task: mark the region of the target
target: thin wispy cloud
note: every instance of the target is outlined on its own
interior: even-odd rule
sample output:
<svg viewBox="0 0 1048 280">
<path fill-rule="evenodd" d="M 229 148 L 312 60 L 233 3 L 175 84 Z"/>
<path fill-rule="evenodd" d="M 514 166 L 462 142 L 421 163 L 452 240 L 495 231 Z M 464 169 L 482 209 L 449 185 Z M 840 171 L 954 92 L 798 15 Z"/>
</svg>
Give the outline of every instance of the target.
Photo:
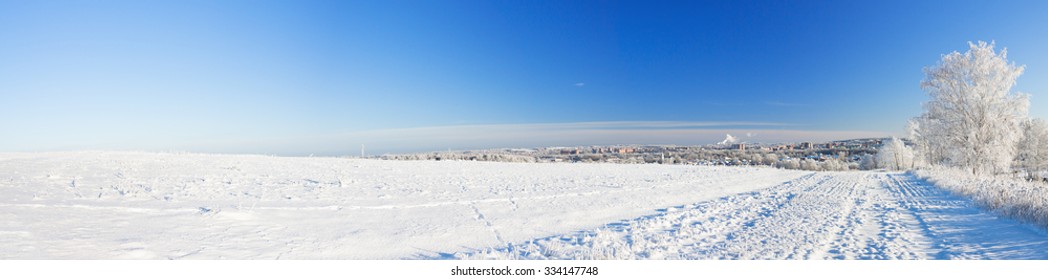
<svg viewBox="0 0 1048 280">
<path fill-rule="evenodd" d="M 621 145 L 637 144 L 698 145 L 713 144 L 724 139 L 725 134 L 745 135 L 744 141 L 768 143 L 814 141 L 826 141 L 844 139 L 888 136 L 890 133 L 875 131 L 830 131 L 804 130 L 795 124 L 763 122 L 690 122 L 668 121 L 615 121 L 605 122 L 494 124 L 439 126 L 373 130 L 319 136 L 300 137 L 254 144 L 264 145 L 266 153 L 286 154 L 284 148 L 292 154 L 344 155 L 359 153 L 360 144 L 366 145 L 371 154 L 437 151 L 450 149 L 457 150 L 499 148 L 524 148 L 558 146 Z M 314 147 L 315 151 L 301 152 L 302 147 Z"/>
<path fill-rule="evenodd" d="M 574 86 L 577 87 L 584 87 L 586 84 L 582 82 L 577 82 L 579 83 L 575 83 Z"/>
<path fill-rule="evenodd" d="M 404 128 L 376 130 L 373 131 L 397 131 L 461 129 L 498 129 L 535 130 L 635 130 L 668 129 L 721 128 L 766 127 L 783 127 L 800 126 L 800 124 L 769 122 L 710 122 L 688 121 L 605 121 L 603 122 L 576 122 L 554 123 L 528 123 L 506 124 L 479 124 Z"/>
</svg>

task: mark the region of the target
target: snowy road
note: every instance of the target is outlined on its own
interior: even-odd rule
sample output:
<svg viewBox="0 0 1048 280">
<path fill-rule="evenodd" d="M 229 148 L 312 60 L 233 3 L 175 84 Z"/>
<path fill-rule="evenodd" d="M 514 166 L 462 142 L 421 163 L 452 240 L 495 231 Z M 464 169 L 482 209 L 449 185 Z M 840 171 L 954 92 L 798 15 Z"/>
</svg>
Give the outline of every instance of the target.
<svg viewBox="0 0 1048 280">
<path fill-rule="evenodd" d="M 819 172 L 771 188 L 700 203 L 664 209 L 658 214 L 609 224 L 598 229 L 538 239 L 498 249 L 459 253 L 453 256 L 460 258 L 542 259 L 870 259 L 1048 259 L 1048 235 L 1043 230 L 996 216 L 975 207 L 969 200 L 951 195 L 907 174 L 862 172 Z"/>
<path fill-rule="evenodd" d="M 953 196 L 907 174 L 866 172 L 806 172 L 765 168 L 595 164 L 521 164 L 478 162 L 413 162 L 326 158 L 86 152 L 82 153 L 0 154 L 0 259 L 420 259 L 441 258 L 692 259 L 1048 259 L 1048 236 L 1045 232 L 977 209 L 969 200 Z"/>
</svg>

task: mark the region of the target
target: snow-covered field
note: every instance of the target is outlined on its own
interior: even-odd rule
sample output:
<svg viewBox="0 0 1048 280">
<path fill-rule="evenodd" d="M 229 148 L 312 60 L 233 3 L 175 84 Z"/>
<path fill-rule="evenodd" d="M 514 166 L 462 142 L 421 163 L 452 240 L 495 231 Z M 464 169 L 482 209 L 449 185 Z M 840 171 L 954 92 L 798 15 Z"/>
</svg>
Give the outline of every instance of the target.
<svg viewBox="0 0 1048 280">
<path fill-rule="evenodd" d="M 1044 231 L 979 210 L 971 201 L 951 195 L 907 174 L 860 172 L 807 172 L 762 168 L 647 165 L 401 161 L 225 155 L 83 152 L 71 153 L 0 154 L 0 259 L 313 259 L 572 258 L 708 259 L 855 258 L 861 259 L 912 258 L 1048 258 L 1048 236 Z"/>
<path fill-rule="evenodd" d="M 567 164 L 525 164 L 478 162 L 392 161 L 325 158 L 296 158 L 253 156 L 85 152 L 81 153 L 15 154 L 0 155 L 0 240 L 0 257 L 8 259 L 62 258 L 89 259 L 135 258 L 182 259 L 386 259 L 423 258 L 449 253 L 494 247 L 560 233 L 598 227 L 608 222 L 654 213 L 657 209 L 766 188 L 798 177 L 805 173 L 761 168 L 705 168 L 663 165 Z"/>
</svg>

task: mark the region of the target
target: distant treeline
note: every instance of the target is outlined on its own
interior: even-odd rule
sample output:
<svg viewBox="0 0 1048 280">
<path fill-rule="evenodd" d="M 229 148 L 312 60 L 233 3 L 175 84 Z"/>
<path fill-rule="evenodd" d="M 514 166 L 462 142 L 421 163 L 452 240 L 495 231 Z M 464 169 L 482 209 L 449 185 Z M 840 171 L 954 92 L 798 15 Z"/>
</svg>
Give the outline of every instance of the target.
<svg viewBox="0 0 1048 280">
<path fill-rule="evenodd" d="M 566 155 L 567 148 L 545 148 L 533 150 L 506 149 L 439 152 L 387 155 L 380 158 L 390 160 L 437 160 L 513 162 L 563 162 L 596 163 L 653 164 L 722 165 L 727 166 L 768 166 L 787 169 L 822 171 L 868 170 L 879 168 L 875 149 L 848 150 L 834 149 L 806 149 L 773 151 L 765 149 L 742 150 L 717 147 L 669 147 L 647 146 L 636 148 L 634 153 L 597 153 L 574 150 Z"/>
</svg>

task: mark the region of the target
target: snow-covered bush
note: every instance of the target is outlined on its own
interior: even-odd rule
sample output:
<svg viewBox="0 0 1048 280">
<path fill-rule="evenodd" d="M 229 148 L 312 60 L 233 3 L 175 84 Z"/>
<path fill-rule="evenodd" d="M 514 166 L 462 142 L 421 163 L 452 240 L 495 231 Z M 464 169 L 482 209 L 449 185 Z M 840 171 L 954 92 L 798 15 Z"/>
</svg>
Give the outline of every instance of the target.
<svg viewBox="0 0 1048 280">
<path fill-rule="evenodd" d="M 935 166 L 911 171 L 915 175 L 928 181 L 955 194 L 971 198 L 977 203 L 984 207 L 1008 217 L 1036 224 L 1043 227 L 1048 227 L 1048 185 L 1038 182 L 1033 182 L 1017 179 L 1007 175 L 985 176 L 973 175 L 969 171 L 960 169 L 940 166 Z"/>
<path fill-rule="evenodd" d="M 772 165 L 776 164 L 779 160 L 779 156 L 773 153 L 768 153 L 763 156 L 762 163 L 766 165 Z"/>
<path fill-rule="evenodd" d="M 804 170 L 814 171 L 818 171 L 821 169 L 819 165 L 815 160 L 807 159 L 802 159 L 800 163 L 800 168 Z"/>
<path fill-rule="evenodd" d="M 777 168 L 788 169 L 792 169 L 794 170 L 801 169 L 801 166 L 797 158 L 790 158 L 788 159 L 784 159 L 778 162 L 776 165 Z"/>
<path fill-rule="evenodd" d="M 874 155 L 866 154 L 868 155 L 863 155 L 859 164 L 859 169 L 862 170 L 872 170 L 877 168 L 876 156 Z"/>
<path fill-rule="evenodd" d="M 1015 167 L 1026 172 L 1029 179 L 1041 180 L 1040 172 L 1048 170 L 1048 125 L 1043 119 L 1031 119 L 1023 123 L 1023 137 L 1018 146 L 1018 151 L 1015 161 Z"/>
<path fill-rule="evenodd" d="M 998 54 L 994 50 L 994 43 L 969 43 L 970 49 L 963 54 L 956 52 L 942 56 L 942 60 L 938 65 L 925 69 L 926 76 L 921 85 L 931 99 L 924 104 L 924 113 L 912 121 L 911 136 L 920 146 L 921 158 L 929 163 L 960 167 L 975 174 L 989 174 L 1006 172 L 1015 158 L 1018 141 L 1022 136 L 1020 124 L 1026 119 L 1029 105 L 1027 95 L 1010 91 L 1025 67 L 1007 62 L 1007 52 L 1004 48 Z"/>
<path fill-rule="evenodd" d="M 820 170 L 825 171 L 846 171 L 850 169 L 848 164 L 836 159 L 829 159 L 822 162 Z"/>
<path fill-rule="evenodd" d="M 879 167 L 891 170 L 906 170 L 914 167 L 914 157 L 912 149 L 908 147 L 898 138 L 893 137 L 889 140 L 882 144 L 877 154 L 877 163 Z"/>
</svg>

